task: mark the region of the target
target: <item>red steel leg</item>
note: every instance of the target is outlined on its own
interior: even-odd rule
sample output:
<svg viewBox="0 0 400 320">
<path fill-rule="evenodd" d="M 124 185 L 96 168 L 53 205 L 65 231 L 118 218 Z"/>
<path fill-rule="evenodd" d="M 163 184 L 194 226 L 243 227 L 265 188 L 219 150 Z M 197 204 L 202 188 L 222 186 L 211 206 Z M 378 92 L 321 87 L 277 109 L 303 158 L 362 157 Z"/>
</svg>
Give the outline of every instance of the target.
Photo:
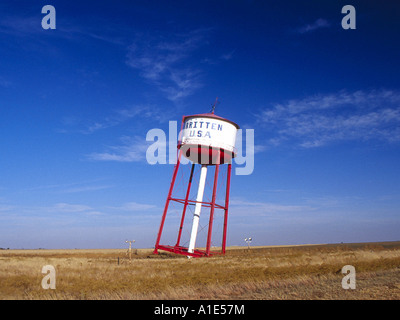
<svg viewBox="0 0 400 320">
<path fill-rule="evenodd" d="M 217 164 L 215 165 L 214 184 L 213 189 L 211 206 L 210 213 L 209 225 L 208 232 L 206 250 L 206 255 L 209 256 L 210 254 L 211 241 L 212 229 L 214 214 L 215 205 L 217 188 L 217 184 L 219 172 L 219 161 L 220 153 L 218 150 L 217 159 Z"/>
<path fill-rule="evenodd" d="M 227 181 L 225 199 L 225 207 L 224 222 L 223 231 L 222 248 L 222 252 L 224 255 L 226 251 L 226 247 L 227 227 L 228 212 L 229 202 L 230 185 L 231 171 L 231 163 L 229 163 L 227 169 Z"/>
<path fill-rule="evenodd" d="M 155 246 L 153 253 L 156 254 L 158 253 L 158 249 L 161 236 L 165 220 L 168 209 L 169 203 L 170 202 L 172 193 L 180 162 L 181 152 L 180 150 L 178 157 L 177 162 L 175 166 L 173 175 L 169 190 L 168 196 L 165 205 L 163 215 L 161 221 L 157 238 Z"/>
<path fill-rule="evenodd" d="M 189 181 L 187 191 L 185 198 L 184 208 L 183 209 L 181 221 L 178 235 L 177 242 L 175 246 L 179 246 L 184 222 L 185 215 L 188 203 L 188 200 L 190 192 L 192 181 L 195 164 L 196 163 L 193 163 L 191 169 Z"/>
</svg>

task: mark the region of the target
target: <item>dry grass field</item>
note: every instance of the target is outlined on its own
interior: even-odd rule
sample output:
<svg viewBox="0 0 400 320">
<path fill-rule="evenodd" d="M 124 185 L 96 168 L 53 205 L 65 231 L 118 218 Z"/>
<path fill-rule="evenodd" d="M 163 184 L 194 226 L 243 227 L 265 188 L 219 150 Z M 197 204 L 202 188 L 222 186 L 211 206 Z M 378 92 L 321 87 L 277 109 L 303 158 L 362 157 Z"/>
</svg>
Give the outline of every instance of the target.
<svg viewBox="0 0 400 320">
<path fill-rule="evenodd" d="M 249 300 L 262 299 L 387 300 L 398 300 L 400 296 L 400 242 L 384 242 L 378 243 L 269 247 L 237 248 L 229 248 L 225 256 L 189 259 L 185 257 L 164 253 L 153 255 L 151 249 L 139 249 L 130 262 L 123 249 L 89 250 L 0 250 L 0 299 L 17 299 L 21 300 L 52 299 L 72 300 L 83 299 L 93 300 L 148 299 L 152 300 L 163 299 L 168 300 L 193 299 L 200 300 L 245 299 Z M 343 265 L 353 265 L 356 271 L 356 289 L 343 289 L 341 283 L 344 276 L 341 272 Z M 45 265 L 53 265 L 56 271 L 56 288 L 44 290 L 41 285 L 44 275 L 40 272 Z"/>
</svg>

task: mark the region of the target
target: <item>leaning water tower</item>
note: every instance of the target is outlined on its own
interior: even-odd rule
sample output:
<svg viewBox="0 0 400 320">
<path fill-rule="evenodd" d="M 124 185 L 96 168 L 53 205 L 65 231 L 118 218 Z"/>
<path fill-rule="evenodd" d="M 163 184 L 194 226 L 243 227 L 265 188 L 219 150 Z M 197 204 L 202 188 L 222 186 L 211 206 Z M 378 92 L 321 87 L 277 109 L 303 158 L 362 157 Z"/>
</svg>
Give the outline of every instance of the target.
<svg viewBox="0 0 400 320">
<path fill-rule="evenodd" d="M 158 250 L 162 250 L 192 257 L 210 256 L 216 254 L 225 254 L 226 244 L 231 168 L 232 159 L 236 156 L 235 149 L 236 134 L 239 126 L 235 123 L 214 114 L 215 103 L 210 113 L 183 116 L 178 145 L 178 155 L 160 225 L 155 246 L 154 253 L 158 254 Z M 160 243 L 166 217 L 171 201 L 176 202 L 183 206 L 175 245 L 164 245 Z M 221 251 L 211 251 L 214 216 L 216 210 L 223 210 L 223 223 Z M 209 215 L 204 217 L 208 223 L 208 228 L 205 247 L 201 249 L 196 247 L 196 242 L 201 212 L 203 217 L 208 211 Z M 181 162 L 182 156 L 188 159 L 191 164 L 190 174 L 187 182 L 183 181 L 176 183 L 177 177 Z M 189 206 L 194 206 L 194 211 L 191 218 L 186 219 L 186 224 L 191 222 L 190 235 L 187 246 L 181 244 L 182 232 L 184 227 L 187 210 Z M 218 179 L 222 169 L 225 169 L 224 180 L 224 195 L 221 201 L 217 201 Z M 197 192 L 195 200 L 191 199 L 192 183 L 194 179 L 195 167 L 200 167 Z M 178 183 L 183 184 L 184 196 L 178 197 L 173 195 Z M 214 171 L 214 175 L 210 177 L 212 181 L 206 184 L 207 172 L 211 165 Z M 211 198 L 208 202 L 203 199 L 204 193 L 208 187 Z"/>
</svg>

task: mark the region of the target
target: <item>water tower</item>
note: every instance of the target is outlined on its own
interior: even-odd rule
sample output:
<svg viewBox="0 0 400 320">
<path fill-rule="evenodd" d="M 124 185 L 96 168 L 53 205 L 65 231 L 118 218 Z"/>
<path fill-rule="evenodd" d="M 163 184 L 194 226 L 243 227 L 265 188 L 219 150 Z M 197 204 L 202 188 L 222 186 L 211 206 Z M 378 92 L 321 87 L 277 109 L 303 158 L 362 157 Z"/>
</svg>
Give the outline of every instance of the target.
<svg viewBox="0 0 400 320">
<path fill-rule="evenodd" d="M 236 134 L 239 128 L 237 124 L 214 114 L 215 105 L 210 113 L 183 116 L 178 145 L 178 155 L 162 217 L 155 246 L 154 253 L 158 254 L 158 250 L 162 250 L 192 257 L 210 256 L 216 254 L 225 254 L 227 229 L 227 225 L 231 171 L 231 161 L 236 156 L 235 149 Z M 183 207 L 175 245 L 163 245 L 159 243 L 163 232 L 164 224 L 171 201 L 180 203 Z M 177 197 L 173 196 L 177 176 L 182 156 L 190 160 L 191 166 L 188 182 L 184 185 L 185 193 L 183 197 Z M 223 210 L 223 219 L 222 242 L 220 251 L 211 251 L 211 241 L 215 210 Z M 196 248 L 196 241 L 201 213 L 203 209 L 209 209 L 208 228 L 205 249 Z M 187 247 L 180 244 L 188 206 L 194 206 L 189 243 Z M 218 178 L 222 170 L 226 168 L 224 177 L 226 178 L 224 194 L 224 199 L 217 203 L 217 196 Z M 197 193 L 195 200 L 190 199 L 192 183 L 194 179 L 195 166 L 200 166 Z M 206 185 L 207 171 L 211 165 L 214 170 L 213 181 Z M 204 201 L 203 197 L 206 187 L 210 188 L 209 192 L 212 196 L 210 201 Z"/>
</svg>

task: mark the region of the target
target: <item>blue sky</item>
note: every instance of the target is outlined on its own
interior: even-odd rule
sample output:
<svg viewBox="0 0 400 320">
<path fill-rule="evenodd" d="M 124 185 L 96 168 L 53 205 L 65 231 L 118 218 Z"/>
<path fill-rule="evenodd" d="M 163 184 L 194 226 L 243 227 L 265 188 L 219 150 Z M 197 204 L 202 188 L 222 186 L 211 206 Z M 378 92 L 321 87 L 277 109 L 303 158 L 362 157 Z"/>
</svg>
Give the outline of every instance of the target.
<svg viewBox="0 0 400 320">
<path fill-rule="evenodd" d="M 255 245 L 383 241 L 400 240 L 400 107 L 399 56 L 400 6 L 393 1 L 211 1 L 1 1 L 0 9 L 0 248 L 125 248 L 125 239 L 135 239 L 137 248 L 153 247 L 173 170 L 173 164 L 150 164 L 146 162 L 147 132 L 157 127 L 168 133 L 169 121 L 181 121 L 183 115 L 208 112 L 217 96 L 220 102 L 215 113 L 238 123 L 244 129 L 254 129 L 255 145 L 254 171 L 249 175 L 232 175 L 230 215 L 228 225 L 228 245 L 245 245 L 244 238 L 251 236 Z M 342 29 L 342 6 L 352 4 L 356 10 L 356 30 Z M 56 8 L 56 29 L 43 29 L 41 8 L 49 4 Z M 173 210 L 167 223 L 163 243 L 174 242 L 179 214 Z"/>
</svg>

